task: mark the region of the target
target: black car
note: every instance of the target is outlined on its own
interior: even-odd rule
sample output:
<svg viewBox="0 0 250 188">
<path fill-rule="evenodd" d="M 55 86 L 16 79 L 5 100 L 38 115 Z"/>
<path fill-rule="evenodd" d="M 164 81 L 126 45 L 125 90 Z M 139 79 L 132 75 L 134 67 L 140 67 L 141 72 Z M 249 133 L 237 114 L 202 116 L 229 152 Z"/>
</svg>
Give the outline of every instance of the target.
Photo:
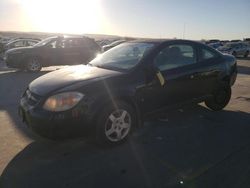
<svg viewBox="0 0 250 188">
<path fill-rule="evenodd" d="M 145 40 L 124 43 L 98 56 L 87 65 L 82 65 L 74 66 L 49 73 L 31 82 L 21 98 L 19 111 L 22 118 L 33 131 L 45 137 L 52 138 L 63 138 L 71 136 L 88 134 L 94 136 L 99 142 L 113 144 L 120 143 L 126 139 L 134 127 L 141 125 L 145 116 L 147 115 L 177 104 L 183 104 L 187 102 L 204 102 L 211 109 L 216 111 L 222 109 L 228 104 L 231 94 L 231 86 L 235 83 L 237 72 L 237 67 L 235 58 L 230 55 L 224 55 L 217 51 L 203 44 L 196 42 L 184 40 Z"/>
<path fill-rule="evenodd" d="M 6 51 L 4 59 L 8 67 L 14 68 L 25 69 L 29 71 L 39 71 L 43 67 L 54 65 L 69 65 L 76 64 L 87 63 L 95 57 L 101 50 L 97 43 L 92 39 L 85 37 L 58 36 L 52 37 L 45 39 L 31 47 L 16 48 Z"/>
</svg>

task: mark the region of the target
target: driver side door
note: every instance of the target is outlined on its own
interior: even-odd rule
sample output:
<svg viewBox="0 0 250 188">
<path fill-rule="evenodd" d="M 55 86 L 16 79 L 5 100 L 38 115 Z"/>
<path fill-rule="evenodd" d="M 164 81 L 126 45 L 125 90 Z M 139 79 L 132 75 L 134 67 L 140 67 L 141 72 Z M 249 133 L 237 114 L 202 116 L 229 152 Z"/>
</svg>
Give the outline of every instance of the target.
<svg viewBox="0 0 250 188">
<path fill-rule="evenodd" d="M 154 78 L 147 85 L 145 89 L 144 96 L 144 108 L 148 111 L 152 111 L 163 108 L 163 107 L 183 102 L 191 99 L 197 97 L 199 88 L 199 81 L 196 80 L 194 76 L 198 68 L 196 47 L 189 43 L 172 43 L 174 44 L 169 44 L 162 47 L 155 57 L 153 62 L 153 66 L 157 70 Z M 165 83 L 161 83 L 163 78 L 163 82 Z"/>
<path fill-rule="evenodd" d="M 61 41 L 58 39 L 56 39 L 52 41 L 45 46 L 43 48 L 42 56 L 47 66 L 57 65 L 61 65 L 62 63 L 63 58 L 62 57 L 62 52 Z"/>
</svg>

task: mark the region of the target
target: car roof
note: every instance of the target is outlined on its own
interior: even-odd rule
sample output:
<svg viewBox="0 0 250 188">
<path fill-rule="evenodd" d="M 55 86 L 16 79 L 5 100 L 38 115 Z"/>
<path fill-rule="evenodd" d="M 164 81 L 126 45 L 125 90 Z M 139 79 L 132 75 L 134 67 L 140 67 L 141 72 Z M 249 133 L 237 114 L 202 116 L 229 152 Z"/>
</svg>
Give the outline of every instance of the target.
<svg viewBox="0 0 250 188">
<path fill-rule="evenodd" d="M 40 41 L 37 39 L 17 39 L 10 42 L 21 41 Z"/>
<path fill-rule="evenodd" d="M 189 40 L 181 39 L 140 39 L 138 40 L 127 41 L 130 43 L 152 43 L 159 44 L 167 42 L 189 42 L 199 44 L 204 44 L 198 41 Z"/>
<path fill-rule="evenodd" d="M 8 43 L 7 44 L 7 45 L 20 41 L 34 41 L 39 42 L 39 40 L 37 39 L 18 39 L 11 41 Z"/>
<path fill-rule="evenodd" d="M 229 42 L 226 44 L 246 44 L 246 42 Z"/>
<path fill-rule="evenodd" d="M 82 36 L 72 36 L 68 35 L 64 35 L 62 36 L 58 36 L 59 38 L 62 37 L 60 38 L 71 39 L 85 39 L 90 37 Z"/>
</svg>

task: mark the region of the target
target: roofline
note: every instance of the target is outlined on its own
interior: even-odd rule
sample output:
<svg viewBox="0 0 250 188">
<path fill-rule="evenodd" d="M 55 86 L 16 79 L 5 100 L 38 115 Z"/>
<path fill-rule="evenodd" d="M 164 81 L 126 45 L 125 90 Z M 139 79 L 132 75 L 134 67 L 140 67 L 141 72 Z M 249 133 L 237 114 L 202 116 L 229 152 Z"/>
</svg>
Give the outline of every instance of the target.
<svg viewBox="0 0 250 188">
<path fill-rule="evenodd" d="M 173 42 L 191 42 L 199 44 L 203 44 L 202 42 L 193 40 L 181 39 L 140 39 L 136 40 L 128 41 L 126 42 L 131 42 L 131 43 L 135 42 L 139 42 L 144 43 L 142 42 L 148 43 L 146 42 L 151 43 L 158 43 Z"/>
</svg>

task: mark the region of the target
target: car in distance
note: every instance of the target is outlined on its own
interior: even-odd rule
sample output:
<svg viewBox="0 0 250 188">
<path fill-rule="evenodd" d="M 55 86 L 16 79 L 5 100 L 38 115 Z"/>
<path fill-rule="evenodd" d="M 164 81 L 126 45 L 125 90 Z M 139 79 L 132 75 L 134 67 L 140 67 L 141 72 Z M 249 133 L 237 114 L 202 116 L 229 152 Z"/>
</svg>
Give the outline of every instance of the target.
<svg viewBox="0 0 250 188">
<path fill-rule="evenodd" d="M 247 43 L 241 42 L 235 42 L 237 43 L 233 42 L 233 44 L 232 42 L 225 44 L 225 45 L 218 48 L 219 51 L 223 53 L 231 54 L 236 57 L 241 56 L 248 57 L 250 49 L 249 45 Z"/>
<path fill-rule="evenodd" d="M 207 41 L 206 40 L 206 44 L 217 43 L 221 42 L 220 41 L 219 39 L 212 39 Z"/>
<path fill-rule="evenodd" d="M 208 46 L 213 47 L 211 48 L 217 49 L 222 46 L 224 45 L 220 43 L 222 42 L 217 42 L 215 43 L 209 43 Z"/>
<path fill-rule="evenodd" d="M 104 52 L 116 46 L 125 42 L 127 41 L 125 40 L 118 40 L 111 43 L 112 44 L 105 45 L 102 47 L 102 51 Z"/>
<path fill-rule="evenodd" d="M 17 39 L 15 40 L 10 42 L 4 45 L 3 50 L 4 51 L 6 51 L 13 48 L 25 47 L 32 46 L 38 43 L 41 40 L 35 39 Z"/>
<path fill-rule="evenodd" d="M 236 40 L 232 40 L 229 42 L 243 42 L 239 39 L 234 39 Z"/>
<path fill-rule="evenodd" d="M 250 38 L 244 38 L 244 42 L 249 44 L 250 46 Z"/>
<path fill-rule="evenodd" d="M 32 72 L 40 71 L 42 67 L 50 66 L 55 65 L 69 65 L 76 64 L 87 63 L 95 57 L 101 50 L 94 40 L 86 37 L 57 36 L 53 37 L 49 37 L 31 47 L 15 48 L 8 50 L 5 54 L 4 58 L 6 63 L 8 67 L 14 68 L 25 69 L 29 71 L 34 71 Z"/>
<path fill-rule="evenodd" d="M 83 65 L 73 66 L 52 72 L 38 78 L 31 82 L 21 98 L 19 110 L 20 116 L 33 131 L 40 135 L 48 138 L 55 139 L 82 135 L 87 134 L 96 139 L 98 143 L 113 144 L 118 144 L 123 142 L 129 135 L 133 128 L 142 124 L 144 117 L 155 112 L 177 104 L 179 105 L 189 102 L 204 102 L 211 109 L 216 111 L 221 110 L 228 104 L 231 96 L 231 86 L 235 83 L 237 72 L 237 66 L 236 59 L 230 55 L 225 55 L 203 44 L 197 42 L 185 40 L 145 40 L 124 43 L 98 56 L 87 65 Z"/>
</svg>

